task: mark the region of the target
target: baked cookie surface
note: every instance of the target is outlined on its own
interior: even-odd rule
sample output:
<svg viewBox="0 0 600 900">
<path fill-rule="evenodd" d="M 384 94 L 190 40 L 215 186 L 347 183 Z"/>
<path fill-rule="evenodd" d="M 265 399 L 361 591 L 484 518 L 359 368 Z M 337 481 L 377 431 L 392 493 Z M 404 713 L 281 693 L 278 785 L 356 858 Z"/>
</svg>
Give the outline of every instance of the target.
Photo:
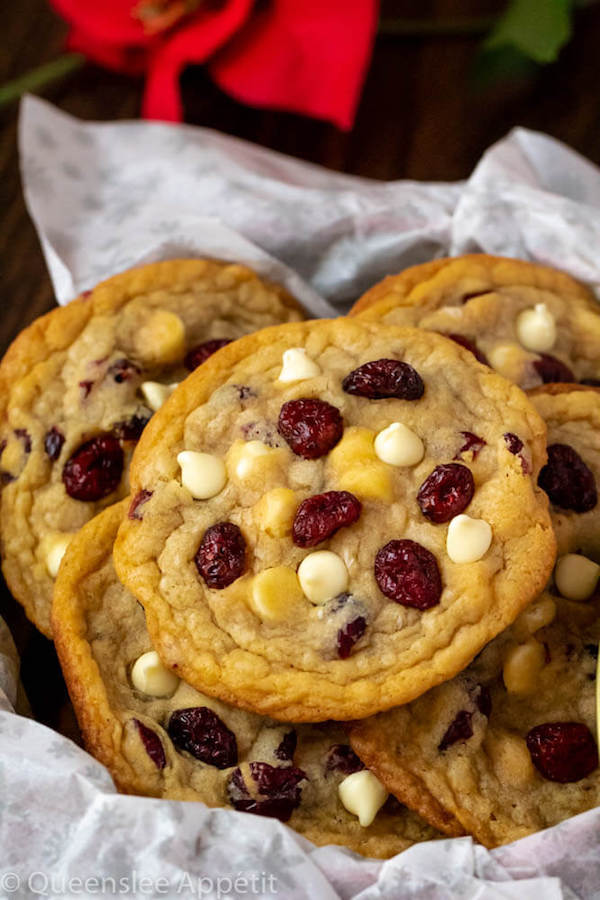
<svg viewBox="0 0 600 900">
<path fill-rule="evenodd" d="M 317 844 L 340 843 L 368 856 L 388 857 L 416 842 L 440 836 L 414 814 L 381 792 L 374 800 L 362 799 L 362 814 L 376 814 L 372 823 L 364 826 L 341 803 L 338 790 L 347 777 L 365 769 L 350 750 L 342 727 L 336 724 L 289 726 L 245 712 L 198 693 L 157 662 L 147 631 L 142 608 L 117 580 L 110 554 L 119 523 L 128 506 L 126 501 L 102 512 L 73 539 L 56 582 L 53 623 L 56 646 L 87 748 L 109 769 L 120 791 L 178 800 L 198 800 L 210 806 L 228 806 L 282 819 Z"/>
<path fill-rule="evenodd" d="M 177 260 L 144 266 L 115 276 L 73 302 L 38 319 L 17 337 L 0 364 L 2 420 L 0 427 L 0 475 L 3 485 L 0 517 L 3 545 L 3 570 L 10 588 L 36 626 L 50 637 L 50 608 L 53 579 L 64 548 L 73 534 L 100 509 L 127 494 L 127 468 L 132 449 L 146 423 L 177 382 L 224 342 L 268 325 L 302 318 L 298 305 L 282 288 L 265 283 L 244 266 L 205 260 Z"/>
<path fill-rule="evenodd" d="M 532 388 L 548 382 L 600 381 L 600 309 L 594 295 L 585 286 L 558 270 L 522 261 L 482 254 L 441 259 L 410 268 L 377 284 L 358 300 L 350 314 L 389 324 L 416 326 L 452 336 L 501 374 L 525 388 Z"/>
<path fill-rule="evenodd" d="M 145 607 L 150 637 L 164 662 L 200 691 L 287 722 L 358 718 L 409 700 L 455 674 L 543 588 L 553 565 L 555 544 L 544 494 L 536 485 L 545 456 L 545 426 L 523 393 L 450 341 L 430 333 L 341 319 L 279 326 L 229 345 L 182 384 L 146 429 L 131 465 L 133 506 L 115 544 L 116 571 Z M 518 435 L 522 453 L 516 455 L 510 442 Z"/>
<path fill-rule="evenodd" d="M 394 794 L 448 834 L 470 833 L 489 847 L 509 842 L 600 804 L 600 772 L 597 767 L 596 732 L 596 665 L 600 626 L 600 595 L 598 591 L 600 551 L 596 506 L 591 506 L 600 469 L 598 439 L 600 392 L 575 385 L 552 385 L 532 391 L 532 399 L 548 426 L 549 460 L 538 479 L 552 496 L 551 514 L 558 541 L 559 556 L 549 590 L 544 592 L 455 679 L 434 689 L 413 703 L 355 725 L 350 739 L 354 748 Z"/>
</svg>

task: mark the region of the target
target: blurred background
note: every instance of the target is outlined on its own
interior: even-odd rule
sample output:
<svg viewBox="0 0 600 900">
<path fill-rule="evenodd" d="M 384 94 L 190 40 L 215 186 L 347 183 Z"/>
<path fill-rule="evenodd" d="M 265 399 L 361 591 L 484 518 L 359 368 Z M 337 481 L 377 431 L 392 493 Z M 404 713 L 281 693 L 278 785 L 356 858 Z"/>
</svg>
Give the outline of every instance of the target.
<svg viewBox="0 0 600 900">
<path fill-rule="evenodd" d="M 19 94 L 28 89 L 82 119 L 110 120 L 137 117 L 143 113 L 207 126 L 331 168 L 377 179 L 455 180 L 467 177 L 485 149 L 517 124 L 543 131 L 563 141 L 598 164 L 600 160 L 600 94 L 598 88 L 600 25 L 600 3 L 571 0 L 380 0 L 214 0 L 51 0 L 21 0 L 3 5 L 0 68 L 0 198 L 4 215 L 1 233 L 0 352 L 23 326 L 55 303 L 36 235 L 25 211 L 19 177 L 16 139 Z M 23 652 L 24 681 L 38 719 L 68 732 L 70 723 L 57 720 L 64 688 L 58 676 L 38 685 L 35 672 L 58 668 L 50 644 L 32 631 L 5 591 L 3 609 Z M 277 10 L 278 14 L 262 52 L 251 54 L 256 32 Z M 304 67 L 305 96 L 293 86 L 296 64 Z M 238 101 L 234 96 L 261 95 L 266 109 Z M 352 72 L 335 80 L 336 67 L 345 53 Z M 305 104 L 321 117 L 288 112 Z M 327 84 L 330 95 L 322 110 L 319 90 Z M 296 40 L 299 35 L 309 58 L 300 60 Z M 184 64 L 204 55 L 210 65 Z M 218 31 L 227 16 L 228 38 Z M 163 53 L 160 67 L 155 66 L 157 48 Z M 196 41 L 206 41 L 202 53 L 196 51 Z M 347 96 L 349 82 L 354 85 L 352 98 Z M 166 69 L 175 87 L 170 92 Z M 227 92 L 216 84 L 231 83 Z"/>
</svg>

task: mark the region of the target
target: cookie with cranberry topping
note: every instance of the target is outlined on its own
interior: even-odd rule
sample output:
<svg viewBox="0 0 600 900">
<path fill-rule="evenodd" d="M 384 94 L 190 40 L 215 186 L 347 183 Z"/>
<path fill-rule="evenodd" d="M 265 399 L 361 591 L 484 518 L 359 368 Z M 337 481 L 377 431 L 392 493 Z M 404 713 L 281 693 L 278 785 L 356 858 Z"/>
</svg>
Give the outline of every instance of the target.
<svg viewBox="0 0 600 900">
<path fill-rule="evenodd" d="M 598 582 L 600 567 L 585 558 L 569 559 L 566 573 L 557 568 L 554 585 L 519 616 L 514 625 L 490 643 L 464 672 L 409 704 L 356 724 L 351 733 L 351 745 L 392 793 L 449 836 L 469 833 L 489 848 L 508 843 L 600 805 L 600 783 L 596 723 L 596 673 L 600 624 L 600 598 L 589 593 L 593 581 Z M 572 596 L 584 585 L 586 598 L 576 600 L 558 596 L 558 584 Z"/>
<path fill-rule="evenodd" d="M 548 431 L 548 461 L 540 473 L 539 484 L 549 496 L 554 527 L 557 538 L 559 554 L 576 550 L 595 557 L 600 548 L 600 505 L 598 494 L 600 487 L 600 390 L 579 385 L 557 385 L 535 389 L 530 394 L 531 400 L 546 423 Z"/>
<path fill-rule="evenodd" d="M 555 557 L 545 493 L 536 485 L 545 457 L 545 426 L 521 390 L 481 365 L 461 346 L 429 332 L 340 319 L 278 326 L 227 346 L 182 384 L 150 424 L 136 450 L 131 473 L 133 493 L 147 492 L 142 516 L 124 521 L 114 553 L 120 576 L 145 607 L 152 641 L 168 666 L 176 662 L 185 680 L 207 694 L 283 721 L 314 721 L 358 718 L 409 700 L 455 674 L 543 588 Z M 506 447 L 505 431 L 518 435 L 528 467 Z M 465 432 L 479 435 L 478 453 L 465 448 Z"/>
<path fill-rule="evenodd" d="M 466 347 L 479 359 L 522 387 L 531 388 L 543 383 L 588 381 L 600 379 L 600 309 L 592 292 L 583 285 L 559 270 L 523 261 L 480 254 L 441 259 L 410 268 L 375 285 L 353 307 L 351 314 L 388 324 L 417 326 L 442 333 Z"/>
<path fill-rule="evenodd" d="M 2 400 L 0 475 L 3 486 L 1 508 L 4 574 L 13 593 L 40 630 L 50 637 L 50 609 L 52 586 L 61 553 L 72 535 L 101 508 L 127 494 L 127 467 L 131 452 L 147 422 L 173 388 L 195 366 L 232 339 L 268 325 L 303 318 L 298 306 L 282 288 L 264 282 L 244 266 L 204 260 L 181 260 L 153 264 L 115 276 L 63 308 L 55 309 L 24 330 L 7 352 L 0 367 L 0 396 Z"/>
<path fill-rule="evenodd" d="M 102 512 L 81 530 L 68 549 L 56 583 L 53 623 L 56 647 L 88 750 L 108 767 L 120 791 L 170 799 L 202 801 L 210 806 L 228 807 L 278 818 L 318 844 L 338 843 L 369 856 L 390 857 L 416 841 L 430 840 L 439 834 L 394 800 L 385 803 L 386 793 L 350 749 L 343 729 L 334 722 L 318 726 L 282 724 L 229 706 L 194 690 L 160 664 L 149 639 L 142 608 L 117 580 L 110 553 L 120 519 L 130 507 L 127 500 Z M 342 803 L 339 786 L 345 784 L 341 791 L 346 804 L 374 821 L 364 825 Z M 361 770 L 358 787 L 348 778 Z"/>
</svg>

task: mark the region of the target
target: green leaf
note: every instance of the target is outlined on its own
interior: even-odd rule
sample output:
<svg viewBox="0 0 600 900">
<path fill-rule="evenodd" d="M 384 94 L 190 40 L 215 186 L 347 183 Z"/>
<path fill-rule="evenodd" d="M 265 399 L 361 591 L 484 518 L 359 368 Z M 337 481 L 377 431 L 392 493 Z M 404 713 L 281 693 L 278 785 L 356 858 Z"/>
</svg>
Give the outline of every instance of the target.
<svg viewBox="0 0 600 900">
<path fill-rule="evenodd" d="M 539 63 L 548 63 L 556 60 L 561 49 L 571 36 L 571 16 L 573 0 L 510 0 L 508 6 L 486 41 L 484 47 L 489 50 L 509 45 Z"/>
</svg>

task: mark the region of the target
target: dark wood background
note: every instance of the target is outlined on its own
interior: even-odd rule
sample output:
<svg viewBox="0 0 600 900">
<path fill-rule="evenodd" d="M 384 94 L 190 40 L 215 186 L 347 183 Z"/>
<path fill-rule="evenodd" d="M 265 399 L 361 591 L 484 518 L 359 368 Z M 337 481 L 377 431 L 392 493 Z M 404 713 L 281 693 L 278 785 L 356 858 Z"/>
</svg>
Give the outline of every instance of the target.
<svg viewBox="0 0 600 900">
<path fill-rule="evenodd" d="M 338 170 L 383 179 L 453 180 L 467 177 L 485 148 L 517 124 L 541 130 L 561 139 L 600 165 L 600 3 L 578 10 L 574 37 L 556 64 L 482 88 L 474 85 L 472 75 L 481 35 L 407 37 L 379 35 L 354 130 L 344 135 L 329 125 L 292 115 L 244 108 L 217 90 L 201 68 L 188 69 L 182 80 L 187 122 L 208 126 Z M 0 199 L 4 219 L 0 233 L 0 348 L 2 352 L 22 327 L 54 304 L 52 291 L 36 235 L 24 207 L 18 171 L 16 143 L 17 106 L 0 111 Z M 22 655 L 23 680 L 36 716 L 47 724 L 76 733 L 52 645 L 33 630 L 2 584 L 0 609 L 13 631 Z M 0 84 L 56 57 L 61 51 L 66 29 L 43 0 L 23 0 L 3 6 Z M 46 90 L 44 95 L 59 107 L 82 118 L 106 120 L 138 116 L 142 82 L 89 65 Z M 383 18 L 399 16 L 438 23 L 499 12 L 505 5 L 503 0 L 382 0 Z"/>
</svg>

